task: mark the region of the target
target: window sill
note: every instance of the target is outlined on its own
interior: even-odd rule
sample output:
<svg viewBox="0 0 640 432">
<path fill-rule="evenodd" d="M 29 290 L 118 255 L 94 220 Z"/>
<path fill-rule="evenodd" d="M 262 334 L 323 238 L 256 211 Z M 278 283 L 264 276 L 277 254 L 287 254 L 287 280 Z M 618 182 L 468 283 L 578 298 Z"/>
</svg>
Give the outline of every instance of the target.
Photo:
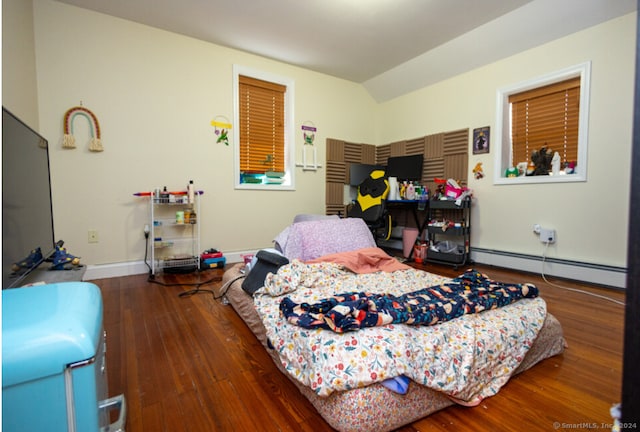
<svg viewBox="0 0 640 432">
<path fill-rule="evenodd" d="M 237 184 L 235 186 L 235 190 L 265 190 L 280 191 L 284 191 L 295 190 L 295 186 L 291 185 L 283 184 L 265 184 L 259 183 L 255 184 L 247 183 Z"/>
<path fill-rule="evenodd" d="M 493 180 L 495 185 L 510 185 L 533 184 L 558 183 L 585 182 L 586 180 L 586 176 L 579 173 L 562 175 L 555 176 L 551 175 L 545 176 L 546 175 L 532 176 L 506 177 L 497 177 Z"/>
</svg>

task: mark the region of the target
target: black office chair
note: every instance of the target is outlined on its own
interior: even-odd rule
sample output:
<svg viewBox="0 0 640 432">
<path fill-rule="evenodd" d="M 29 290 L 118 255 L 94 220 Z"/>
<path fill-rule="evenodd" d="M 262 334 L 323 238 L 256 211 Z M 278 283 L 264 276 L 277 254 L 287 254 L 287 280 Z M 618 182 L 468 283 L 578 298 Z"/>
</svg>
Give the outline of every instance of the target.
<svg viewBox="0 0 640 432">
<path fill-rule="evenodd" d="M 375 239 L 381 239 L 388 240 L 391 235 L 392 224 L 391 217 L 386 208 L 385 202 L 389 192 L 389 184 L 386 178 L 384 170 L 374 170 L 370 174 L 358 187 L 358 194 L 357 199 L 353 206 L 348 212 L 347 217 L 362 218 L 371 231 Z"/>
</svg>

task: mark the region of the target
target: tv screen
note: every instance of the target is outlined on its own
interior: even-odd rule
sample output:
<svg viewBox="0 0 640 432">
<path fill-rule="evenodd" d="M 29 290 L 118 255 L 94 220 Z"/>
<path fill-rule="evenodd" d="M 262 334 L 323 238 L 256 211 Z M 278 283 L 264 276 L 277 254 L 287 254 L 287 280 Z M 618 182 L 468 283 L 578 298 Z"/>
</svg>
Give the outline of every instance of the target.
<svg viewBox="0 0 640 432">
<path fill-rule="evenodd" d="M 423 155 L 410 155 L 412 156 L 389 157 L 388 159 L 386 173 L 387 177 L 395 177 L 400 181 L 408 180 L 409 181 L 421 181 L 423 168 Z"/>
<path fill-rule="evenodd" d="M 360 164 L 354 163 L 350 165 L 350 186 L 357 186 L 361 184 L 365 179 L 369 177 L 370 173 L 375 170 L 385 170 L 385 167 L 380 165 L 364 164 Z"/>
<path fill-rule="evenodd" d="M 48 147 L 48 141 L 3 107 L 2 122 L 2 289 L 19 286 L 28 273 L 54 252 L 55 246 L 52 211 Z M 32 251 L 39 248 L 42 253 L 41 259 L 27 260 Z M 15 269 L 15 264 L 21 262 L 25 265 Z"/>
</svg>

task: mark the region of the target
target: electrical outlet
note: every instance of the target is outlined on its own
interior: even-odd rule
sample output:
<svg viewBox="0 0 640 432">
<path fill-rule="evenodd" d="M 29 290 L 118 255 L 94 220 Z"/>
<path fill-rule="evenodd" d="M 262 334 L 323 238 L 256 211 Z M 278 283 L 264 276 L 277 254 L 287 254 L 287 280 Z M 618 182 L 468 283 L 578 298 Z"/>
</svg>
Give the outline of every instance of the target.
<svg viewBox="0 0 640 432">
<path fill-rule="evenodd" d="M 88 233 L 88 243 L 98 243 L 99 239 L 97 230 L 89 230 Z"/>
<path fill-rule="evenodd" d="M 550 229 L 542 228 L 540 231 L 540 241 L 543 243 L 547 243 L 551 244 L 556 242 L 556 232 L 554 229 Z"/>
</svg>

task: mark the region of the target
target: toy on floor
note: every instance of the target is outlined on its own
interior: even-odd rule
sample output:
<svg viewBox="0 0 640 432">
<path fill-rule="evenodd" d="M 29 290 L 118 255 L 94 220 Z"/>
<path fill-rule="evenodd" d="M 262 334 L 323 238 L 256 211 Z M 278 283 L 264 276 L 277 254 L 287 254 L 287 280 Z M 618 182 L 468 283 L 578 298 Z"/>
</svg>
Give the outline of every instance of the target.
<svg viewBox="0 0 640 432">
<path fill-rule="evenodd" d="M 206 249 L 200 256 L 201 262 L 201 268 L 205 269 L 220 268 L 224 268 L 226 264 L 226 259 L 223 255 L 223 253 L 214 248 Z"/>
</svg>

